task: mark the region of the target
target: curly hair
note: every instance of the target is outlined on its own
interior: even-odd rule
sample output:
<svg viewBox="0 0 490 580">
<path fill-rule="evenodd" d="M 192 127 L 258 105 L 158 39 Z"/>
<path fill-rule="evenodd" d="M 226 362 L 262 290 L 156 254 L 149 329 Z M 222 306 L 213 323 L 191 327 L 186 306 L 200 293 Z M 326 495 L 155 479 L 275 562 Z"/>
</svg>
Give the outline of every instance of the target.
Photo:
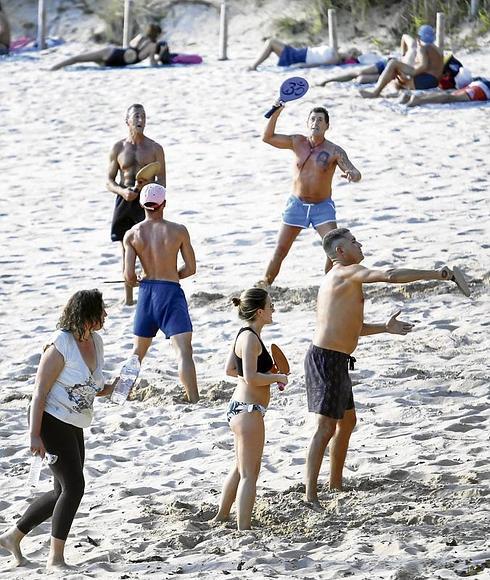
<svg viewBox="0 0 490 580">
<path fill-rule="evenodd" d="M 252 321 L 256 318 L 257 310 L 265 308 L 268 295 L 267 291 L 261 288 L 254 287 L 246 290 L 240 295 L 240 298 L 233 297 L 232 300 L 234 306 L 238 307 L 238 315 L 240 319 Z"/>
<path fill-rule="evenodd" d="M 71 332 L 75 336 L 80 338 L 85 334 L 87 324 L 91 325 L 95 325 L 103 322 L 105 306 L 101 292 L 97 289 L 91 290 L 81 290 L 72 295 L 64 309 L 57 324 L 57 328 L 63 330 Z"/>
</svg>

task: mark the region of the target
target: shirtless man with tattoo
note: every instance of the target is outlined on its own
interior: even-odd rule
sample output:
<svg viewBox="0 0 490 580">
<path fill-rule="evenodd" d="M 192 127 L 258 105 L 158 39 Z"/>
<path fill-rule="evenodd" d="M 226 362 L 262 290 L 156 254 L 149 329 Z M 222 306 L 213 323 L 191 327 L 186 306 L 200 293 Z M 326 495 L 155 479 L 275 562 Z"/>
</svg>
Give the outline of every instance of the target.
<svg viewBox="0 0 490 580">
<path fill-rule="evenodd" d="M 412 330 L 413 324 L 396 320 L 401 311 L 396 312 L 383 324 L 364 323 L 364 307 L 363 284 L 380 283 L 400 284 L 423 280 L 454 281 L 465 294 L 469 295 L 467 284 L 461 271 L 455 267 L 453 271 L 446 266 L 438 270 L 394 269 L 385 270 L 369 269 L 360 265 L 363 259 L 362 246 L 347 228 L 339 228 L 328 233 L 323 239 L 323 249 L 333 262 L 333 266 L 323 279 L 318 292 L 316 326 L 313 339 L 305 358 L 305 380 L 309 412 L 315 414 L 316 428 L 308 449 L 306 467 L 306 499 L 316 507 L 320 506 L 317 495 L 317 482 L 326 447 L 330 443 L 329 453 L 330 465 L 330 489 L 342 490 L 342 473 L 351 434 L 356 424 L 356 418 L 351 380 L 348 371 L 355 361 L 351 355 L 356 348 L 360 336 L 387 333 L 405 335 Z"/>
<path fill-rule="evenodd" d="M 153 179 L 161 185 L 166 186 L 166 177 L 165 158 L 163 148 L 157 143 L 144 135 L 146 116 L 144 108 L 141 104 L 133 104 L 128 109 L 126 115 L 126 122 L 129 132 L 127 137 L 117 142 L 111 149 L 107 183 L 107 189 L 116 195 L 115 205 L 111 230 L 111 240 L 123 242 L 124 234 L 137 223 L 143 220 L 145 216 L 143 208 L 139 205 L 139 191 L 149 180 L 136 180 L 136 174 L 144 166 L 155 161 L 160 164 L 160 171 Z M 125 305 L 133 305 L 133 288 L 126 283 L 125 288 Z M 122 246 L 123 258 L 123 268 L 124 266 L 124 246 Z M 119 172 L 119 181 L 116 181 Z"/>
<path fill-rule="evenodd" d="M 257 284 L 266 287 L 273 283 L 279 272 L 282 263 L 299 233 L 311 224 L 322 238 L 329 231 L 337 227 L 336 221 L 335 204 L 331 198 L 332 190 L 331 185 L 333 176 L 337 165 L 343 172 L 342 176 L 349 181 L 357 182 L 361 179 L 361 175 L 351 162 L 342 148 L 325 139 L 325 134 L 329 127 L 329 115 L 324 107 L 314 107 L 309 114 L 307 122 L 308 136 L 279 134 L 275 132 L 277 120 L 283 109 L 281 105 L 272 115 L 263 134 L 263 141 L 279 149 L 291 149 L 295 155 L 293 186 L 293 193 L 289 198 L 282 216 L 283 220 L 273 257 L 268 266 L 264 278 Z M 327 260 L 326 272 L 332 264 Z"/>
</svg>

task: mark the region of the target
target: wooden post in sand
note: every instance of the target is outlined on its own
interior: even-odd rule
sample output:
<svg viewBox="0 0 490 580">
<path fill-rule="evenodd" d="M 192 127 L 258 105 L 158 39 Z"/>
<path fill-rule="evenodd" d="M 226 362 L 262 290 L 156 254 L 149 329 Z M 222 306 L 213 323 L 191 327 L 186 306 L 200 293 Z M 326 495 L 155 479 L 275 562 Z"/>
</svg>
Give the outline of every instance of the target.
<svg viewBox="0 0 490 580">
<path fill-rule="evenodd" d="M 228 60 L 227 53 L 228 29 L 227 11 L 226 0 L 222 0 L 221 4 L 220 13 L 220 18 L 219 41 L 219 55 L 218 60 Z"/>
<path fill-rule="evenodd" d="M 124 4 L 123 37 L 123 47 L 126 48 L 129 46 L 130 38 L 130 28 L 131 30 L 130 22 L 131 0 L 124 0 Z"/>
<path fill-rule="evenodd" d="M 338 49 L 337 24 L 336 17 L 336 13 L 335 9 L 328 9 L 328 25 L 329 41 L 329 45 L 336 53 Z"/>
<path fill-rule="evenodd" d="M 435 43 L 441 51 L 444 49 L 445 31 L 445 16 L 443 12 L 438 12 L 436 16 L 436 41 Z"/>
<path fill-rule="evenodd" d="M 470 17 L 471 19 L 475 19 L 478 14 L 479 10 L 479 0 L 471 0 L 470 11 Z"/>
<path fill-rule="evenodd" d="M 38 16 L 37 39 L 37 46 L 38 50 L 46 49 L 46 43 L 45 39 L 46 33 L 46 5 L 45 0 L 38 0 Z"/>
</svg>

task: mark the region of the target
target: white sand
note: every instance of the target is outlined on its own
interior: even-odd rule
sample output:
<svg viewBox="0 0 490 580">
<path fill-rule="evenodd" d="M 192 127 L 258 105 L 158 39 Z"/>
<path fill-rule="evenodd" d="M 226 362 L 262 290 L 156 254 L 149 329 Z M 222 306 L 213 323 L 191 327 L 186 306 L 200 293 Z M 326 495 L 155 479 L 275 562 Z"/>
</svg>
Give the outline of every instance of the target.
<svg viewBox="0 0 490 580">
<path fill-rule="evenodd" d="M 173 352 L 160 334 L 141 371 L 151 386 L 122 408 L 97 400 L 94 424 L 87 430 L 86 493 L 68 539 L 67 559 L 81 570 L 64 578 L 164 579 L 180 574 L 188 578 L 454 579 L 481 570 L 478 578 L 489 578 L 488 517 L 488 317 L 489 305 L 488 106 L 436 106 L 408 110 L 388 100 L 362 101 L 352 84 L 313 90 L 302 100 L 287 106 L 278 126 L 282 132 L 301 132 L 310 106 L 325 103 L 331 113 L 330 139 L 344 147 L 363 174 L 362 183 L 348 185 L 337 175 L 333 183 L 339 223 L 350 227 L 364 245 L 367 266 L 403 265 L 424 268 L 458 264 L 471 278 L 472 299 L 465 299 L 452 284 L 420 283 L 400 287 L 376 286 L 367 290 L 366 321 L 384 321 L 398 306 L 417 327 L 408 337 L 381 336 L 362 339 L 353 376 L 359 421 L 345 466 L 347 492 L 333 495 L 323 488 L 320 495 L 326 514 L 312 512 L 302 504 L 301 483 L 311 424 L 306 412 L 302 361 L 313 331 L 315 295 L 324 262 L 318 236 L 310 229 L 297 240 L 277 280 L 275 324 L 265 330 L 265 341 L 281 344 L 292 362 L 292 380 L 283 394 L 275 390 L 266 420 L 267 437 L 252 533 L 238 533 L 233 526 L 211 526 L 223 478 L 232 461 L 232 438 L 223 413 L 234 384 L 224 379 L 223 362 L 239 325 L 227 299 L 258 280 L 273 249 L 283 204 L 290 190 L 291 153 L 266 146 L 260 139 L 265 113 L 286 73 L 270 67 L 260 73 L 244 73 L 255 51 L 234 49 L 234 60 L 218 63 L 209 49 L 204 66 L 158 70 L 143 67 L 107 71 L 85 66 L 49 74 L 47 67 L 81 47 L 69 43 L 56 52 L 14 58 L 0 63 L 0 164 L 4 168 L 1 219 L 2 250 L 0 396 L 0 531 L 23 512 L 28 497 L 25 407 L 41 349 L 69 295 L 78 288 L 101 287 L 110 309 L 104 339 L 108 371 L 115 371 L 131 349 L 133 309 L 120 307 L 121 288 L 101 283 L 119 278 L 119 247 L 108 238 L 114 196 L 104 189 L 108 151 L 113 142 L 125 135 L 124 112 L 132 102 L 143 102 L 148 114 L 147 134 L 161 143 L 166 150 L 168 182 L 168 218 L 188 225 L 198 258 L 198 274 L 184 283 L 195 328 L 194 348 L 203 400 L 196 406 L 182 404 Z M 12 571 L 7 557 L 0 559 L 0 579 L 40 578 L 48 548 L 49 526 L 46 522 L 24 541 L 26 555 L 39 563 L 34 572 Z M 489 51 L 462 56 L 473 72 L 489 75 Z M 326 72 L 312 69 L 304 74 L 314 83 Z M 327 482 L 328 462 L 326 458 L 319 482 Z M 46 472 L 39 489 L 50 488 Z"/>
</svg>

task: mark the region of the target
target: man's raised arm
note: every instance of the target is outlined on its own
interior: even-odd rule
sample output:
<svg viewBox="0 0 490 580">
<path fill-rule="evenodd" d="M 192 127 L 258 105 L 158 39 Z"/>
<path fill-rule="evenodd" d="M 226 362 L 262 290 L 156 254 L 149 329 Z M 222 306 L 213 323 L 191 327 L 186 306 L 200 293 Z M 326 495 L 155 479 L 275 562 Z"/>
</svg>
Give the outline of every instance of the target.
<svg viewBox="0 0 490 580">
<path fill-rule="evenodd" d="M 284 107 L 282 104 L 272 115 L 268 121 L 263 133 L 262 140 L 267 143 L 277 148 L 284 149 L 293 149 L 293 141 L 292 136 L 288 135 L 278 134 L 275 131 L 276 123 L 278 118 Z"/>
</svg>

